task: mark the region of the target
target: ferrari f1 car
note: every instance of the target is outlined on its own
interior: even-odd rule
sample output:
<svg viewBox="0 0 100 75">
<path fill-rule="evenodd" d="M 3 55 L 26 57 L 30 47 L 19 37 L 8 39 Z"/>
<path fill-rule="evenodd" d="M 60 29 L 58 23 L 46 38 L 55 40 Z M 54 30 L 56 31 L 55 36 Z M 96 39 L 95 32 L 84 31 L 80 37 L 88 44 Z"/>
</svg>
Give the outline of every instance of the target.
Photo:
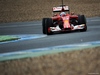
<svg viewBox="0 0 100 75">
<path fill-rule="evenodd" d="M 62 5 L 58 7 L 53 7 L 53 15 L 51 18 L 43 18 L 42 21 L 42 28 L 43 34 L 51 35 L 52 34 L 55 32 L 64 32 L 78 30 L 82 31 L 86 31 L 87 30 L 86 19 L 84 15 L 75 15 L 74 12 L 70 13 L 69 8 L 68 6 Z M 54 14 L 55 12 L 58 14 Z"/>
</svg>

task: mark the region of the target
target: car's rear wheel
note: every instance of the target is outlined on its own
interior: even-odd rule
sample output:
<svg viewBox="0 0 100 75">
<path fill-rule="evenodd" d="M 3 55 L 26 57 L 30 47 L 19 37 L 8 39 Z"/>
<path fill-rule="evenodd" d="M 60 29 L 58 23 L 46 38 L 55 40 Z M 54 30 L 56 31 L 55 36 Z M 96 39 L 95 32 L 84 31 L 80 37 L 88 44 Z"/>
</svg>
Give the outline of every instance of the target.
<svg viewBox="0 0 100 75">
<path fill-rule="evenodd" d="M 87 31 L 86 19 L 84 15 L 78 15 L 78 24 L 80 25 L 81 24 L 85 24 L 84 28 L 79 31 Z"/>
<path fill-rule="evenodd" d="M 47 18 L 45 21 L 45 31 L 47 35 L 49 35 L 53 34 L 53 33 L 50 28 L 51 27 L 53 26 L 53 20 L 51 18 Z"/>
</svg>

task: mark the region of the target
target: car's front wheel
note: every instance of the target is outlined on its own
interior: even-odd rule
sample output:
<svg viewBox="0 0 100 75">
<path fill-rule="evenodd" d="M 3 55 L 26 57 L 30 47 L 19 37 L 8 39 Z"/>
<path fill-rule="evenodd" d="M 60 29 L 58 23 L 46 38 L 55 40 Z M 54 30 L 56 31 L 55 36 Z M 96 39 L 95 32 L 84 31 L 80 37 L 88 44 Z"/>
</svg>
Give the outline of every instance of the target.
<svg viewBox="0 0 100 75">
<path fill-rule="evenodd" d="M 47 18 L 45 21 L 45 31 L 47 35 L 49 35 L 53 34 L 53 33 L 50 28 L 51 27 L 53 26 L 53 20 L 51 18 Z"/>
<path fill-rule="evenodd" d="M 42 21 L 42 30 L 43 34 L 46 34 L 45 27 L 46 23 L 46 19 L 48 18 L 43 18 Z"/>
<path fill-rule="evenodd" d="M 81 24 L 85 24 L 84 28 L 79 31 L 87 31 L 86 19 L 84 15 L 78 15 L 78 24 L 80 25 Z"/>
</svg>

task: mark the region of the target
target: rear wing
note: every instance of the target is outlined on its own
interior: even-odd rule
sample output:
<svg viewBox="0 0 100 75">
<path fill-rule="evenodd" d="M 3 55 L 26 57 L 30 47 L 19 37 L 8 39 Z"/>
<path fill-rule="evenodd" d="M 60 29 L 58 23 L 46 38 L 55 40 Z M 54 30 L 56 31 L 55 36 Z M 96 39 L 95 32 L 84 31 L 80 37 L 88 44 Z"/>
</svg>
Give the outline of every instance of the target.
<svg viewBox="0 0 100 75">
<path fill-rule="evenodd" d="M 69 7 L 64 5 L 65 6 L 53 7 L 53 12 L 58 12 L 65 11 L 69 11 Z"/>
</svg>

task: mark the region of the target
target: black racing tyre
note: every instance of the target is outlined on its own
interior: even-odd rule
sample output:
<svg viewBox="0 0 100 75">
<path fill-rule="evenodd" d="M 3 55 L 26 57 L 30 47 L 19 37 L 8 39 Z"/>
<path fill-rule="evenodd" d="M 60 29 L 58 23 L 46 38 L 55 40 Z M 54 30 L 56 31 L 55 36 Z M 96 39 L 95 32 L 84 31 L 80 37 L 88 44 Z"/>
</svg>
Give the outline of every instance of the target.
<svg viewBox="0 0 100 75">
<path fill-rule="evenodd" d="M 47 35 L 50 35 L 54 33 L 50 30 L 50 26 L 51 28 L 53 25 L 53 20 L 51 18 L 47 18 L 45 24 L 45 31 Z"/>
<path fill-rule="evenodd" d="M 84 15 L 78 15 L 78 23 L 81 24 L 86 24 L 86 19 Z"/>
<path fill-rule="evenodd" d="M 46 34 L 45 27 L 46 23 L 46 19 L 48 18 L 43 18 L 42 21 L 42 30 L 43 34 Z"/>
<path fill-rule="evenodd" d="M 79 30 L 82 31 L 87 31 L 86 19 L 84 15 L 78 15 L 78 24 L 80 25 L 81 24 L 85 24 L 85 25 L 84 29 Z"/>
</svg>

